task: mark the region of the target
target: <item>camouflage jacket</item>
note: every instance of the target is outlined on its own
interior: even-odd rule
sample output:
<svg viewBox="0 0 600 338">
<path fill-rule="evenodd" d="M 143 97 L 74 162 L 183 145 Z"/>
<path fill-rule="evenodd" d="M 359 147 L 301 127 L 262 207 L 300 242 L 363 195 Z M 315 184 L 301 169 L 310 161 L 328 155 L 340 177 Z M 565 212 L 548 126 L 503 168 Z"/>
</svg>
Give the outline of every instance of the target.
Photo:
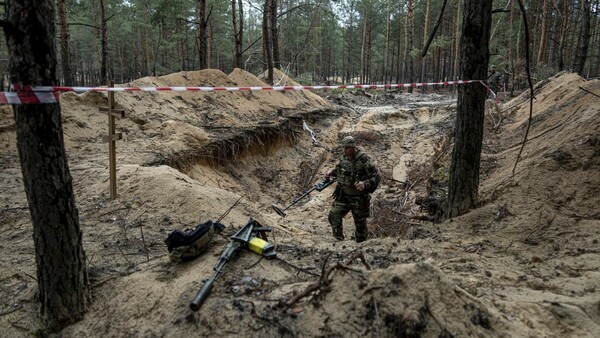
<svg viewBox="0 0 600 338">
<path fill-rule="evenodd" d="M 380 178 L 376 167 L 368 156 L 357 148 L 356 152 L 353 158 L 346 157 L 345 155 L 341 155 L 340 161 L 335 168 L 333 174 L 337 179 L 337 184 L 342 190 L 344 194 L 353 196 L 368 193 L 372 193 L 378 186 Z M 360 181 L 365 181 L 365 189 L 361 192 L 356 189 L 354 184 Z"/>
<path fill-rule="evenodd" d="M 488 77 L 487 82 L 492 85 L 496 85 L 500 82 L 502 77 L 500 73 L 497 71 L 491 71 Z"/>
</svg>

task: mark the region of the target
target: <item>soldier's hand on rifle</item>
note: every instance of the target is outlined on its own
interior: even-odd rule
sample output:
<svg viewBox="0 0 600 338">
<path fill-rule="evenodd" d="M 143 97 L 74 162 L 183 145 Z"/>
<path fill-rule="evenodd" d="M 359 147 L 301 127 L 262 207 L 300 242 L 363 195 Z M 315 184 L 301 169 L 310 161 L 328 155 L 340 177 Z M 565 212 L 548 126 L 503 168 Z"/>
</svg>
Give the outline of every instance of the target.
<svg viewBox="0 0 600 338">
<path fill-rule="evenodd" d="M 333 174 L 334 173 L 334 169 L 330 169 L 332 170 L 329 170 L 324 173 L 324 177 L 326 178 L 330 178 Z"/>
<path fill-rule="evenodd" d="M 365 185 L 364 181 L 360 181 L 355 183 L 355 188 L 360 191 L 363 191 L 365 189 Z"/>
</svg>

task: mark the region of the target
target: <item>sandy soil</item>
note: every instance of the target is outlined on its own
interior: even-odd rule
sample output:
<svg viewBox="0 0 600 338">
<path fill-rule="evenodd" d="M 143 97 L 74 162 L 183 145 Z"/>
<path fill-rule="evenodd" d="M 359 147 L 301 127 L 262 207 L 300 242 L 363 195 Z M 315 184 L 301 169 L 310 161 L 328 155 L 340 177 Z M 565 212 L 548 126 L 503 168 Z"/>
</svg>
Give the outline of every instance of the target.
<svg viewBox="0 0 600 338">
<path fill-rule="evenodd" d="M 63 94 L 61 98 L 66 146 L 75 190 L 94 300 L 85 319 L 58 334 L 65 337 L 313 336 L 336 337 L 595 337 L 600 330 L 600 98 L 600 81 L 587 81 L 574 74 L 562 74 L 537 84 L 530 136 L 515 167 L 529 117 L 528 92 L 499 106 L 488 101 L 480 191 L 481 206 L 466 215 L 439 223 L 436 205 L 445 195 L 456 101 L 454 96 L 434 93 L 375 93 L 373 97 L 354 92 L 217 92 L 117 93 L 117 105 L 128 113 L 116 126 L 126 137 L 117 144 L 119 198 L 109 200 L 107 145 L 101 142 L 106 130 L 106 117 L 97 111 L 107 103 L 105 93 Z M 23 189 L 11 109 L 3 105 L 0 116 L 0 336 L 11 337 L 44 334 L 37 312 L 34 247 L 26 197 Z M 346 135 L 355 135 L 361 148 L 374 158 L 384 178 L 379 189 L 373 194 L 369 241 L 357 244 L 350 240 L 338 242 L 331 237 L 327 219 L 331 189 L 313 193 L 287 210 L 285 219 L 273 212 L 271 205 L 285 206 L 321 179 L 321 173 L 334 165 L 339 152 L 337 141 Z M 268 261 L 244 249 L 227 267 L 199 312 L 190 312 L 189 303 L 213 267 L 228 238 L 251 217 L 274 229 L 269 239 L 277 245 L 278 259 Z M 208 251 L 192 262 L 171 264 L 163 241 L 169 232 L 218 218 L 235 205 L 222 221 L 227 227 L 223 235 L 214 239 Z M 265 85 L 259 78 L 239 69 L 227 75 L 214 69 L 141 79 L 123 86 L 216 86 Z M 346 238 L 352 237 L 352 218 L 345 219 Z M 280 73 L 276 74 L 281 83 L 295 84 Z M 303 121 L 314 133 L 314 139 L 303 127 Z"/>
</svg>

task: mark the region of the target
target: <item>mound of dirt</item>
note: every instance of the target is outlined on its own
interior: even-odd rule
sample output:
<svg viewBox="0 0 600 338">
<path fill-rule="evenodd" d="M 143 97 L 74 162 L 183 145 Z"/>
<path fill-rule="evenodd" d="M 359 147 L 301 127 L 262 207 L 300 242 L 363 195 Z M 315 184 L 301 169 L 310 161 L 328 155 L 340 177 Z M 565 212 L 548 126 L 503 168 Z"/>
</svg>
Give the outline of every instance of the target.
<svg viewBox="0 0 600 338">
<path fill-rule="evenodd" d="M 289 310 L 299 316 L 291 321 L 291 332 L 304 332 L 308 336 L 346 336 L 351 331 L 352 335 L 363 336 L 408 337 L 430 337 L 503 336 L 515 328 L 495 311 L 491 311 L 477 299 L 453 284 L 440 270 L 429 264 L 424 262 L 416 264 L 396 265 L 384 270 L 375 270 L 369 274 L 363 271 L 347 270 L 340 266 L 328 286 L 323 286 L 324 291 L 309 304 L 300 305 Z"/>
</svg>

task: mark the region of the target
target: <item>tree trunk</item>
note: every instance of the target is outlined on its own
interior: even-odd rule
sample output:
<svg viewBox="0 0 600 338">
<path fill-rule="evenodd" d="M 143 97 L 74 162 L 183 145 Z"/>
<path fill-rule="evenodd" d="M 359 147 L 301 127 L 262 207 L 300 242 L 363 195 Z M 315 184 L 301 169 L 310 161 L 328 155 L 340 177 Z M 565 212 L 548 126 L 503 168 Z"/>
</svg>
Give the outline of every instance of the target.
<svg viewBox="0 0 600 338">
<path fill-rule="evenodd" d="M 73 81 L 70 56 L 69 39 L 68 23 L 67 22 L 66 7 L 65 0 L 58 0 L 57 3 L 58 11 L 58 15 L 61 31 L 60 37 L 61 51 L 61 60 L 63 80 L 63 84 L 66 86 L 73 86 Z"/>
<path fill-rule="evenodd" d="M 185 63 L 185 50 L 186 52 L 185 43 L 185 33 L 187 29 L 184 24 L 184 22 L 181 18 L 177 18 L 175 23 L 175 27 L 177 36 L 177 58 L 179 65 L 179 70 L 182 71 L 186 70 Z"/>
<path fill-rule="evenodd" d="M 37 269 L 38 297 L 41 304 L 40 310 L 44 321 L 50 331 L 55 332 L 83 318 L 89 299 L 88 281 L 81 232 L 64 144 L 59 103 L 34 105 L 13 105 L 22 174 L 32 220 Z M 50 0 L 7 0 L 6 5 L 6 21 L 3 26 L 9 53 L 9 67 L 11 75 L 11 83 L 21 86 L 40 85 L 57 85 L 54 13 L 54 2 Z"/>
<path fill-rule="evenodd" d="M 366 46 L 367 34 L 368 14 L 365 8 L 365 12 L 363 14 L 363 27 L 361 41 L 360 64 L 360 83 L 365 85 L 366 81 Z"/>
<path fill-rule="evenodd" d="M 541 34 L 538 54 L 537 58 L 536 65 L 539 65 L 546 62 L 546 56 L 547 36 L 546 38 L 547 30 L 547 23 L 548 11 L 547 0 L 543 0 L 543 5 L 541 14 L 542 18 L 541 27 Z"/>
<path fill-rule="evenodd" d="M 100 27 L 101 31 L 101 75 L 100 81 L 102 85 L 107 84 L 108 80 L 107 73 L 107 61 L 108 57 L 107 36 L 107 29 L 106 22 L 107 24 L 105 4 L 104 0 L 100 0 L 101 12 L 101 23 Z"/>
<path fill-rule="evenodd" d="M 426 0 L 426 9 L 423 28 L 423 43 L 424 45 L 428 38 L 428 27 L 429 23 L 430 7 L 430 0 Z M 423 56 L 421 60 L 420 82 L 427 82 L 426 79 L 426 56 Z M 424 91 L 428 88 L 424 87 L 422 87 L 423 91 Z"/>
<path fill-rule="evenodd" d="M 372 24 L 371 20 L 372 14 L 370 10 L 369 18 L 367 21 L 367 36 L 366 65 L 366 83 L 370 83 L 373 81 L 372 66 Z"/>
<path fill-rule="evenodd" d="M 207 62 L 206 60 L 207 67 L 205 68 L 213 68 L 213 61 L 212 62 L 213 50 L 213 39 L 212 24 L 209 17 L 206 20 L 206 28 L 207 34 L 206 38 L 207 42 L 207 53 L 206 51 L 207 57 Z M 218 68 L 218 62 L 216 67 L 214 67 L 214 68 Z"/>
<path fill-rule="evenodd" d="M 273 67 L 281 70 L 281 62 L 280 58 L 278 36 L 279 36 L 277 24 L 277 0 L 271 0 L 271 12 L 270 10 L 271 27 L 270 25 L 271 31 L 270 36 L 272 40 L 271 45 L 273 52 L 272 51 L 273 63 Z"/>
<path fill-rule="evenodd" d="M 198 13 L 198 17 L 197 19 L 199 24 L 198 41 L 199 63 L 199 70 L 208 69 L 208 57 L 207 34 L 207 30 L 206 7 L 206 0 L 198 0 L 198 4 L 199 8 Z"/>
<path fill-rule="evenodd" d="M 584 68 L 587 56 L 588 46 L 590 38 L 590 21 L 591 5 L 589 0 L 582 0 L 582 15 L 581 28 L 579 40 L 579 45 L 577 49 L 577 54 L 576 54 L 574 70 L 581 76 L 584 76 Z"/>
<path fill-rule="evenodd" d="M 271 37 L 272 32 L 271 26 L 272 22 L 271 18 L 272 12 L 271 13 L 272 8 L 271 3 L 274 0 L 265 0 L 264 10 L 263 17 L 263 25 L 262 29 L 263 39 L 263 53 L 265 57 L 265 61 L 267 74 L 267 82 L 269 85 L 273 85 L 273 56 L 272 52 L 273 50 L 272 45 L 273 41 Z"/>
<path fill-rule="evenodd" d="M 594 38 L 594 43 L 591 45 L 594 45 L 596 49 L 595 56 L 593 63 L 590 68 L 591 72 L 590 77 L 598 77 L 600 73 L 600 38 L 599 36 L 600 30 L 597 24 L 595 24 L 594 27 L 594 31 L 592 35 Z M 596 0 L 595 8 L 596 8 L 600 7 L 600 0 Z"/>
<path fill-rule="evenodd" d="M 515 59 L 519 58 L 515 58 L 513 44 L 513 34 L 510 34 L 507 48 L 508 52 L 509 68 L 509 72 L 511 75 L 511 80 L 510 93 L 511 97 L 514 94 L 516 74 L 516 70 Z M 509 27 L 510 31 L 514 31 L 514 21 L 516 16 L 515 13 L 515 6 L 513 2 L 511 2 L 510 6 L 510 16 Z"/>
<path fill-rule="evenodd" d="M 346 75 L 346 83 L 353 83 L 354 72 L 353 69 L 353 40 L 354 10 L 354 1 L 351 1 L 350 8 L 349 20 L 348 35 L 348 47 L 347 58 L 348 56 Z"/>
<path fill-rule="evenodd" d="M 238 68 L 243 69 L 242 49 L 243 35 L 243 5 L 242 0 L 236 0 L 232 0 L 232 14 L 233 30 L 234 54 L 234 67 Z M 239 14 L 239 20 L 235 17 L 238 12 Z M 236 1 L 238 2 L 238 8 L 236 11 Z M 239 26 L 237 25 L 239 21 Z"/>
<path fill-rule="evenodd" d="M 549 51 L 548 62 L 549 66 L 557 68 L 558 52 L 559 46 L 558 42 L 559 18 L 559 13 L 553 4 L 551 4 L 551 8 L 550 13 L 552 21 L 550 31 L 550 42 L 549 40 L 550 46 Z"/>
<path fill-rule="evenodd" d="M 457 5 L 455 20 L 456 24 L 455 37 L 454 35 L 455 46 L 454 57 L 453 78 L 456 80 L 460 80 L 460 59 L 461 61 L 460 49 L 461 47 L 459 42 L 461 38 L 461 19 L 460 21 L 461 15 L 461 4 L 463 0 L 458 0 Z M 459 87 L 461 86 L 457 86 L 457 88 Z"/>
<path fill-rule="evenodd" d="M 567 38 L 566 35 L 569 23 L 569 11 L 568 7 L 565 3 L 565 1 L 555 0 L 558 2 L 557 7 L 559 11 L 559 17 L 562 17 L 561 24 L 560 35 L 559 40 L 558 59 L 557 63 L 559 72 L 565 68 L 565 63 L 564 65 L 565 60 L 566 44 L 565 42 Z"/>
<path fill-rule="evenodd" d="M 448 217 L 454 217 L 464 214 L 477 205 L 478 197 L 479 174 L 484 122 L 484 108 L 486 96 L 486 88 L 480 84 L 474 83 L 459 87 L 453 151 L 448 194 Z M 489 59 L 489 40 L 490 36 L 492 0 L 465 0 L 462 28 L 460 74 L 462 79 L 473 80 L 486 78 Z"/>
<path fill-rule="evenodd" d="M 384 58 L 383 62 L 382 77 L 382 82 L 386 85 L 388 77 L 389 61 L 390 38 L 390 18 L 391 14 L 390 9 L 391 8 L 390 4 L 390 0 L 386 0 L 386 22 L 385 41 Z"/>
<path fill-rule="evenodd" d="M 565 12 L 570 14 L 569 22 L 565 32 L 564 51 L 564 67 L 566 70 L 573 71 L 576 62 L 575 57 L 575 49 L 579 46 L 580 38 L 579 31 L 580 31 L 578 23 L 580 23 L 580 11 L 575 9 L 574 5 L 570 4 L 566 4 L 567 12 Z M 569 0 L 570 3 L 576 0 Z"/>
<path fill-rule="evenodd" d="M 414 13 L 415 5 L 413 4 L 413 0 L 408 0 L 407 25 L 407 51 L 406 51 L 408 63 L 407 71 L 408 79 L 409 84 L 414 82 L 414 60 L 411 52 L 414 45 Z M 413 92 L 413 88 L 412 86 L 407 89 L 408 94 Z"/>
<path fill-rule="evenodd" d="M 403 65 L 402 50 L 402 21 L 400 18 L 402 13 L 401 9 L 398 14 L 398 34 L 396 54 L 397 54 L 396 67 L 396 83 L 401 83 L 402 81 L 402 69 Z M 404 8 L 404 0 L 400 3 L 400 8 Z"/>
</svg>

